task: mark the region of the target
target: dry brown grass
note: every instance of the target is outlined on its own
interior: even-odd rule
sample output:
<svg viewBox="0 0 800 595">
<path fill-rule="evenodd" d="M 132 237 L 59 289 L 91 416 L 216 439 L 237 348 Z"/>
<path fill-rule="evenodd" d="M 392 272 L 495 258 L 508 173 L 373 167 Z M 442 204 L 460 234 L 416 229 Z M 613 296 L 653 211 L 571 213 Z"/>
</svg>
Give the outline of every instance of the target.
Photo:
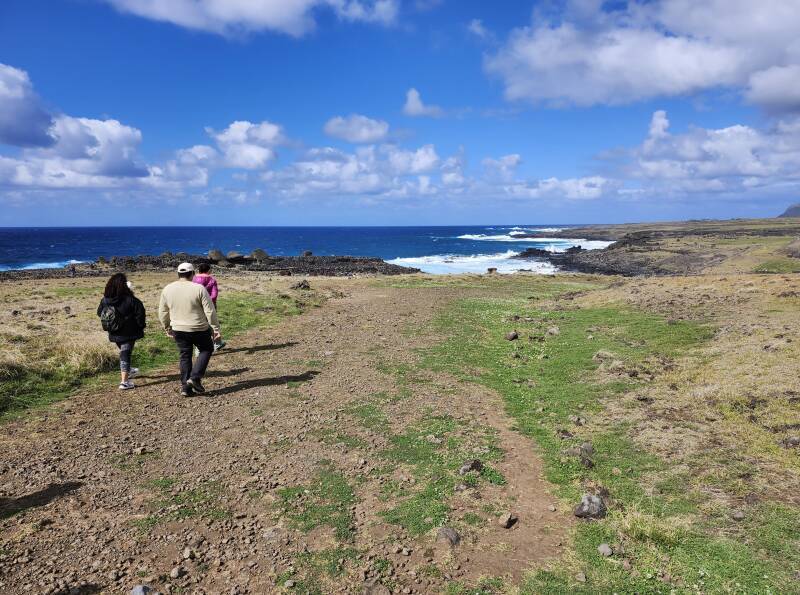
<svg viewBox="0 0 800 595">
<path fill-rule="evenodd" d="M 633 423 L 633 434 L 640 445 L 678 465 L 692 469 L 692 486 L 711 496 L 713 501 L 729 503 L 748 497 L 766 497 L 797 504 L 800 485 L 800 456 L 782 443 L 789 437 L 800 435 L 800 378 L 797 373 L 800 344 L 794 340 L 800 330 L 797 314 L 800 303 L 800 276 L 719 275 L 714 276 L 637 279 L 583 297 L 580 303 L 597 305 L 611 302 L 627 304 L 674 319 L 686 319 L 712 323 L 717 329 L 715 336 L 699 353 L 692 354 L 634 395 L 608 403 L 608 424 L 624 421 Z"/>
</svg>

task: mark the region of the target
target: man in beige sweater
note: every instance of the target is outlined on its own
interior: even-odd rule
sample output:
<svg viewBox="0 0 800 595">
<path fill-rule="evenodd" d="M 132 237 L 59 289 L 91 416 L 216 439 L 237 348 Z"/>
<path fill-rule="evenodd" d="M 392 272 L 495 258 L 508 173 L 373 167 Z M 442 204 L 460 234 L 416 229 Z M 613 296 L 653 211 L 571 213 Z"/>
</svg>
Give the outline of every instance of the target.
<svg viewBox="0 0 800 595">
<path fill-rule="evenodd" d="M 159 319 L 168 336 L 174 338 L 180 352 L 181 395 L 187 397 L 206 391 L 202 383 L 213 349 L 213 342 L 221 338 L 216 309 L 206 289 L 201 285 L 193 283 L 194 269 L 192 263 L 181 263 L 177 270 L 179 278 L 165 287 L 162 292 L 159 305 Z M 193 365 L 192 359 L 192 349 L 197 346 L 199 354 Z"/>
</svg>

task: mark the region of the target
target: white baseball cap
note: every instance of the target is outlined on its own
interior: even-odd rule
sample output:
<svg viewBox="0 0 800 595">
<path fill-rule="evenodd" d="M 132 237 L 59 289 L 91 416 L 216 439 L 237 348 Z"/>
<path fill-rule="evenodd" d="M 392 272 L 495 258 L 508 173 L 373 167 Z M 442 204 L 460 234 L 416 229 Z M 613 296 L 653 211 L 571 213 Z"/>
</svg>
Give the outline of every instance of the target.
<svg viewBox="0 0 800 595">
<path fill-rule="evenodd" d="M 178 274 L 179 273 L 185 273 L 194 272 L 194 268 L 192 264 L 187 262 L 184 262 L 179 265 L 177 269 Z"/>
</svg>

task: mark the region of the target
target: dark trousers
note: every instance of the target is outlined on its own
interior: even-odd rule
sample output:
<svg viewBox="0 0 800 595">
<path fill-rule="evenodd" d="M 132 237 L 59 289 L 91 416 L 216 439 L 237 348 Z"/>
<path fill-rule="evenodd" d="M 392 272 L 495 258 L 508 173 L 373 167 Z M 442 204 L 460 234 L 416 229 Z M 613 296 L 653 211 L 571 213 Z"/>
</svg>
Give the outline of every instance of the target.
<svg viewBox="0 0 800 595">
<path fill-rule="evenodd" d="M 199 380 L 204 376 L 211 356 L 213 352 L 212 334 L 210 328 L 209 330 L 192 332 L 174 331 L 174 337 L 180 353 L 180 363 L 181 381 L 183 388 L 186 388 L 188 379 Z M 199 353 L 197 358 L 193 365 L 192 358 L 192 352 L 195 345 L 198 349 Z"/>
</svg>

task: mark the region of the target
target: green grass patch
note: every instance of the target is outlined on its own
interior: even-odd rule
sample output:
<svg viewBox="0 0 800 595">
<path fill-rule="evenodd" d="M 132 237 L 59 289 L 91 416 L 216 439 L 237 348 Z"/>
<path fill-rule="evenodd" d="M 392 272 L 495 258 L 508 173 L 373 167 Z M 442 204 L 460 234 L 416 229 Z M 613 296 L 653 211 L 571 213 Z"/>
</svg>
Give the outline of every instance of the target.
<svg viewBox="0 0 800 595">
<path fill-rule="evenodd" d="M 360 438 L 343 432 L 339 432 L 331 428 L 325 428 L 314 433 L 327 445 L 343 445 L 349 448 L 366 449 L 368 446 L 367 442 Z"/>
<path fill-rule="evenodd" d="M 285 488 L 278 491 L 280 510 L 294 527 L 306 532 L 320 526 L 327 526 L 333 528 L 337 539 L 343 542 L 350 542 L 354 536 L 353 517 L 350 508 L 356 501 L 354 490 L 343 474 L 336 470 L 330 462 L 323 462 L 312 482 L 308 485 Z"/>
<path fill-rule="evenodd" d="M 753 270 L 753 272 L 758 273 L 781 274 L 796 273 L 800 272 L 800 259 L 786 258 L 776 258 L 764 262 L 756 266 Z"/>
<path fill-rule="evenodd" d="M 389 421 L 379 404 L 372 402 L 366 402 L 353 405 L 348 409 L 348 413 L 357 419 L 365 428 L 376 431 L 385 431 L 389 426 Z"/>
<path fill-rule="evenodd" d="M 476 484 L 481 481 L 502 484 L 505 480 L 502 475 L 485 463 L 502 458 L 502 453 L 497 444 L 496 432 L 492 428 L 468 426 L 449 416 L 429 415 L 406 429 L 403 433 L 391 436 L 388 447 L 380 453 L 382 457 L 409 469 L 417 481 L 417 486 L 414 491 L 396 482 L 386 482 L 383 487 L 387 497 L 394 496 L 401 499 L 396 505 L 382 514 L 388 522 L 402 526 L 413 535 L 419 535 L 443 524 L 449 516 L 450 509 L 447 503 L 458 483 Z M 478 457 L 484 462 L 484 469 L 479 473 L 473 472 L 460 477 L 458 471 L 463 462 Z"/>
<path fill-rule="evenodd" d="M 147 503 L 151 512 L 147 517 L 134 521 L 133 525 L 144 532 L 149 531 L 160 524 L 170 521 L 178 521 L 193 518 L 202 518 L 212 520 L 224 520 L 230 518 L 231 513 L 219 504 L 224 491 L 220 483 L 213 481 L 202 482 L 195 487 L 184 489 L 177 489 L 179 482 L 176 478 L 166 477 L 151 479 L 145 483 L 145 487 L 155 492 L 156 496 Z"/>
<path fill-rule="evenodd" d="M 601 429 L 590 422 L 594 416 L 603 416 L 603 403 L 643 385 L 651 375 L 658 375 L 668 361 L 686 354 L 712 336 L 713 328 L 688 322 L 671 323 L 655 315 L 616 306 L 547 310 L 523 288 L 513 296 L 466 299 L 457 302 L 438 319 L 437 329 L 448 338 L 425 354 L 423 364 L 430 369 L 450 373 L 468 381 L 479 382 L 501 393 L 519 430 L 537 440 L 545 462 L 546 475 L 569 505 L 576 502 L 587 481 L 605 486 L 615 499 L 613 511 L 604 521 L 578 524 L 573 546 L 578 564 L 540 572 L 524 585 L 523 593 L 615 593 L 689 591 L 745 593 L 787 592 L 796 588 L 787 574 L 797 565 L 797 513 L 784 508 L 766 508 L 748 524 L 705 517 L 698 505 L 703 500 L 689 478 L 634 444 L 624 423 L 607 421 Z M 595 447 L 594 468 L 588 469 L 561 451 L 590 439 Z M 617 557 L 609 561 L 596 552 L 601 542 L 622 543 L 635 572 L 623 570 Z M 720 484 L 743 476 L 740 469 L 716 478 Z M 511 343 L 504 338 L 506 331 L 517 329 L 522 338 Z M 589 417 L 589 426 L 575 426 L 569 416 Z M 579 569 L 586 573 L 587 583 L 578 583 L 574 577 Z M 560 430 L 569 430 L 575 438 L 561 439 Z M 644 487 L 649 485 L 660 486 L 656 496 Z M 546 334 L 551 327 L 558 327 L 558 334 Z M 594 357 L 600 351 L 608 352 L 603 358 Z"/>
</svg>

